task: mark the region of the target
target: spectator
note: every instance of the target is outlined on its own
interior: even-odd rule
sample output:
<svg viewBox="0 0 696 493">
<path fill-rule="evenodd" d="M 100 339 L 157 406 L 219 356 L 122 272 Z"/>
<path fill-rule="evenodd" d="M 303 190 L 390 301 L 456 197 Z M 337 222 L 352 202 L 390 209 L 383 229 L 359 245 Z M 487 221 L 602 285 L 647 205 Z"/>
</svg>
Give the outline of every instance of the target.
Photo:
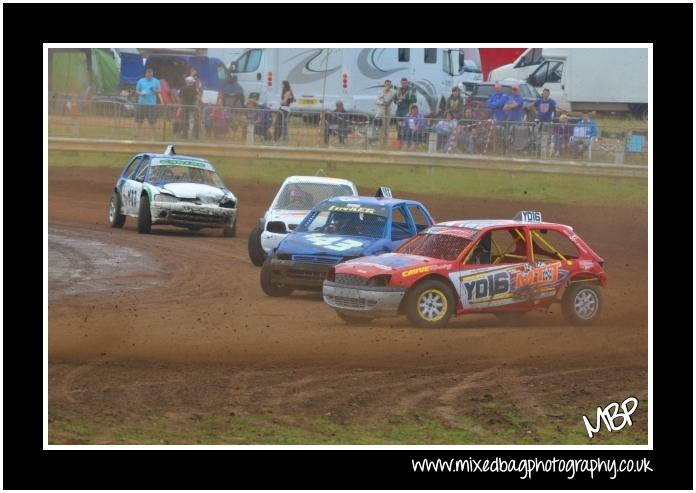
<svg viewBox="0 0 696 493">
<path fill-rule="evenodd" d="M 512 85 L 511 94 L 507 99 L 503 108 L 506 113 L 506 121 L 513 122 L 519 122 L 523 120 L 524 116 L 524 100 L 520 94 L 520 89 L 518 85 Z"/>
<path fill-rule="evenodd" d="M 193 76 L 187 76 L 185 79 L 185 85 L 180 91 L 179 98 L 182 105 L 182 137 L 187 138 L 190 132 L 194 139 L 199 139 L 199 134 L 200 121 L 199 114 L 199 108 L 196 106 L 198 98 L 198 93 L 195 84 L 196 82 Z"/>
<path fill-rule="evenodd" d="M 397 105 L 397 109 L 395 115 L 398 120 L 398 130 L 397 137 L 400 143 L 405 139 L 404 133 L 406 128 L 404 124 L 403 118 L 409 114 L 411 106 L 417 102 L 417 98 L 415 90 L 406 77 L 401 79 L 401 86 L 396 91 L 393 103 Z"/>
<path fill-rule="evenodd" d="M 225 85 L 223 90 L 224 96 L 224 106 L 232 108 L 240 108 L 244 107 L 244 91 L 242 87 L 238 82 L 237 74 L 230 75 L 229 81 Z"/>
<path fill-rule="evenodd" d="M 536 100 L 534 104 L 536 115 L 535 121 L 543 123 L 549 123 L 553 121 L 556 108 L 556 101 L 550 98 L 550 90 L 547 88 L 542 91 L 542 97 Z"/>
<path fill-rule="evenodd" d="M 274 140 L 278 140 L 281 138 L 287 141 L 288 132 L 287 128 L 290 111 L 290 106 L 295 100 L 290 84 L 287 80 L 282 81 L 280 111 L 276 117 L 276 120 L 274 132 Z"/>
<path fill-rule="evenodd" d="M 457 85 L 452 89 L 452 93 L 447 101 L 445 112 L 450 112 L 454 114 L 454 118 L 458 120 L 462 117 L 462 114 L 464 106 L 464 99 L 461 95 L 460 89 Z"/>
<path fill-rule="evenodd" d="M 272 138 L 270 132 L 273 119 L 271 111 L 266 105 L 260 104 L 254 99 L 249 99 L 246 105 L 248 109 L 246 115 L 247 125 L 253 125 L 254 129 L 254 134 L 263 136 L 265 140 L 269 140 Z"/>
<path fill-rule="evenodd" d="M 191 66 L 189 69 L 188 77 L 193 77 L 195 81 L 195 86 L 197 94 L 197 104 L 201 101 L 203 90 L 203 84 L 200 77 L 199 73 L 195 67 Z"/>
<path fill-rule="evenodd" d="M 588 112 L 582 112 L 582 120 L 575 125 L 569 146 L 575 158 L 581 158 L 586 150 L 590 147 L 592 139 L 598 136 L 596 124 L 590 119 Z"/>
<path fill-rule="evenodd" d="M 407 115 L 412 107 L 417 101 L 416 92 L 413 86 L 409 82 L 407 78 L 401 78 L 401 87 L 396 92 L 393 102 L 397 105 L 396 116 L 398 118 L 402 118 Z"/>
<path fill-rule="evenodd" d="M 507 118 L 506 112 L 503 108 L 507 102 L 508 96 L 502 91 L 502 87 L 500 83 L 496 82 L 495 87 L 495 92 L 490 95 L 487 101 L 486 105 L 490 112 L 493 119 L 497 121 L 505 121 Z"/>
<path fill-rule="evenodd" d="M 154 138 L 155 126 L 157 119 L 157 95 L 160 91 L 160 84 L 158 79 L 154 78 L 152 68 L 147 68 L 145 72 L 145 77 L 138 80 L 135 91 L 138 97 L 137 102 L 135 119 L 136 125 L 136 135 L 140 135 L 142 124 L 146 118 L 151 128 L 152 135 Z"/>
<path fill-rule="evenodd" d="M 553 121 L 556 108 L 556 102 L 550 98 L 550 90 L 546 87 L 542 92 L 542 97 L 535 101 L 534 106 L 536 116 L 535 121 L 537 124 L 535 130 L 535 140 L 538 146 L 538 151 L 544 156 L 546 156 L 549 143 L 549 124 Z"/>
<path fill-rule="evenodd" d="M 339 143 L 344 144 L 349 128 L 347 115 L 342 101 L 337 101 L 335 108 L 333 111 L 327 114 L 327 121 L 325 127 L 324 140 L 325 144 L 329 144 L 329 135 L 337 135 L 339 139 Z"/>
<path fill-rule="evenodd" d="M 437 136 L 437 150 L 442 151 L 447 149 L 447 144 L 452 133 L 453 134 L 457 126 L 457 121 L 455 118 L 455 113 L 451 111 L 446 113 L 446 118 L 438 122 L 433 128 L 433 130 Z"/>
<path fill-rule="evenodd" d="M 375 126 L 380 126 L 383 122 L 388 128 L 390 119 L 390 107 L 396 95 L 390 80 L 385 80 L 383 88 L 378 92 L 376 99 Z"/>
<path fill-rule="evenodd" d="M 568 116 L 564 112 L 559 118 L 559 123 L 554 125 L 552 130 L 553 150 L 553 156 L 561 157 L 565 155 L 572 132 L 572 125 L 568 124 Z"/>
<path fill-rule="evenodd" d="M 410 112 L 402 121 L 403 130 L 402 134 L 403 140 L 406 140 L 409 149 L 419 142 L 423 140 L 425 125 L 425 119 L 422 113 L 420 113 L 417 105 L 412 103 Z"/>
<path fill-rule="evenodd" d="M 216 138 L 220 138 L 226 136 L 229 131 L 230 125 L 229 126 L 230 118 L 229 109 L 223 106 L 223 96 L 219 94 L 216 106 L 209 106 L 205 108 L 205 122 L 206 134 L 209 136 L 213 136 Z"/>
</svg>

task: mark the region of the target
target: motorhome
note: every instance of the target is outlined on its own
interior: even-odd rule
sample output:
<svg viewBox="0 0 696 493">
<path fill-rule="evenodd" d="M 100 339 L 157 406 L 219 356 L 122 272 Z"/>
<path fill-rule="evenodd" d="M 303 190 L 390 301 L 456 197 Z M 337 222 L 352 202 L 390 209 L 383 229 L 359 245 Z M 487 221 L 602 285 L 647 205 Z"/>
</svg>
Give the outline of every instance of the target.
<svg viewBox="0 0 696 493">
<path fill-rule="evenodd" d="M 544 60 L 533 73 L 527 77 L 527 82 L 536 87 L 540 93 L 544 89 L 549 89 L 560 110 L 571 111 L 592 111 L 631 112 L 636 116 L 644 119 L 648 118 L 648 50 L 644 48 L 574 48 L 561 51 L 544 50 Z"/>
<path fill-rule="evenodd" d="M 231 68 L 249 98 L 254 98 L 274 109 L 279 108 L 281 96 L 281 81 L 289 80 L 296 100 L 292 110 L 313 112 L 334 108 L 336 101 L 341 100 L 347 112 L 374 114 L 376 94 L 383 86 L 385 80 L 390 79 L 397 88 L 402 77 L 406 77 L 415 86 L 420 110 L 426 114 L 435 114 L 449 95 L 453 86 L 481 80 L 480 61 L 463 49 L 455 48 L 379 48 L 337 49 L 333 48 L 265 49 L 256 48 L 245 51 Z"/>
</svg>

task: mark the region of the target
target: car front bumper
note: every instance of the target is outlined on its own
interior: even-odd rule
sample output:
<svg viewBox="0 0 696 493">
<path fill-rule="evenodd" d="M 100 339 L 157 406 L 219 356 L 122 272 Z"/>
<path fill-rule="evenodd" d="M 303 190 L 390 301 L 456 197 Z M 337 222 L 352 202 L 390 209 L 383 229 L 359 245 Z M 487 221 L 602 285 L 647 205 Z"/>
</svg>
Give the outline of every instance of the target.
<svg viewBox="0 0 696 493">
<path fill-rule="evenodd" d="M 328 305 L 337 310 L 358 312 L 378 316 L 391 316 L 398 315 L 399 306 L 406 292 L 406 288 L 372 287 L 362 286 L 358 288 L 329 281 L 323 281 L 323 298 Z"/>
<path fill-rule="evenodd" d="M 152 224 L 171 225 L 185 227 L 208 228 L 218 228 L 231 227 L 236 219 L 238 208 L 223 208 L 215 204 L 195 204 L 183 202 L 162 202 L 154 201 L 151 206 L 151 210 Z"/>
<path fill-rule="evenodd" d="M 328 264 L 301 262 L 290 260 L 282 260 L 275 258 L 271 258 L 271 281 L 275 284 L 280 284 L 294 287 L 299 289 L 320 290 L 327 273 L 334 264 Z"/>
</svg>

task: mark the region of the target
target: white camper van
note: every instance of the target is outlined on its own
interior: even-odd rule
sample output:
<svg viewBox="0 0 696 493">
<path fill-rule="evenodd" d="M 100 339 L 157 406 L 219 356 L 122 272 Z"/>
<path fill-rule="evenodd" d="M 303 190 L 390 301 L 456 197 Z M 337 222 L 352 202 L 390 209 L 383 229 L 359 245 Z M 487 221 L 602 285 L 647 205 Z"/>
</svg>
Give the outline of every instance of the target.
<svg viewBox="0 0 696 493">
<path fill-rule="evenodd" d="M 544 61 L 527 79 L 528 83 L 538 88 L 539 92 L 544 88 L 548 88 L 559 109 L 567 111 L 602 111 L 631 112 L 638 117 L 648 119 L 648 50 L 643 48 L 574 48 L 561 51 L 544 50 Z"/>
<path fill-rule="evenodd" d="M 453 85 L 481 80 L 480 61 L 471 56 L 467 59 L 467 52 L 458 48 L 382 48 L 326 49 L 314 48 L 260 49 L 256 48 L 245 51 L 231 68 L 248 97 L 257 99 L 272 109 L 278 109 L 281 96 L 281 82 L 286 79 L 290 82 L 296 101 L 292 106 L 294 111 L 319 111 L 323 109 L 332 110 L 339 99 L 344 102 L 345 111 L 374 114 L 376 93 L 383 87 L 384 80 L 390 79 L 396 88 L 400 83 L 401 78 L 406 77 L 416 87 L 419 107 L 424 114 L 436 114 L 442 101 L 450 96 Z"/>
</svg>

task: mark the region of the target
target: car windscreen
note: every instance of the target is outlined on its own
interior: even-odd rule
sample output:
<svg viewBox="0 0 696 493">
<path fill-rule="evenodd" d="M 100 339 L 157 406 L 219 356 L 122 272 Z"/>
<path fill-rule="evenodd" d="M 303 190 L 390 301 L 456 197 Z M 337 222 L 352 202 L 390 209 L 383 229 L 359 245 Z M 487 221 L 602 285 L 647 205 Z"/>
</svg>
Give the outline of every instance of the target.
<svg viewBox="0 0 696 493">
<path fill-rule="evenodd" d="M 202 184 L 220 188 L 224 188 L 224 184 L 215 171 L 202 168 L 183 165 L 157 165 L 152 167 L 149 181 L 158 186 L 171 183 L 191 183 Z"/>
<path fill-rule="evenodd" d="M 445 260 L 455 260 L 459 255 L 472 240 L 461 236 L 457 236 L 446 234 L 432 234 L 424 233 L 416 236 L 409 241 L 399 247 L 396 252 L 400 253 L 423 256 Z"/>
<path fill-rule="evenodd" d="M 495 85 L 480 85 L 476 87 L 475 94 L 477 96 L 483 96 L 487 97 L 491 95 L 495 90 Z M 511 93 L 511 87 L 506 86 L 502 86 L 502 89 L 505 94 L 510 95 Z"/>
<path fill-rule="evenodd" d="M 388 209 L 384 207 L 366 207 L 329 204 L 312 211 L 296 230 L 298 232 L 325 233 L 376 238 L 384 238 L 388 215 Z"/>
<path fill-rule="evenodd" d="M 319 203 L 329 198 L 341 196 L 350 196 L 355 195 L 351 187 L 345 184 L 311 183 L 288 183 L 281 192 L 274 206 L 274 209 L 293 210 L 310 210 Z"/>
</svg>

